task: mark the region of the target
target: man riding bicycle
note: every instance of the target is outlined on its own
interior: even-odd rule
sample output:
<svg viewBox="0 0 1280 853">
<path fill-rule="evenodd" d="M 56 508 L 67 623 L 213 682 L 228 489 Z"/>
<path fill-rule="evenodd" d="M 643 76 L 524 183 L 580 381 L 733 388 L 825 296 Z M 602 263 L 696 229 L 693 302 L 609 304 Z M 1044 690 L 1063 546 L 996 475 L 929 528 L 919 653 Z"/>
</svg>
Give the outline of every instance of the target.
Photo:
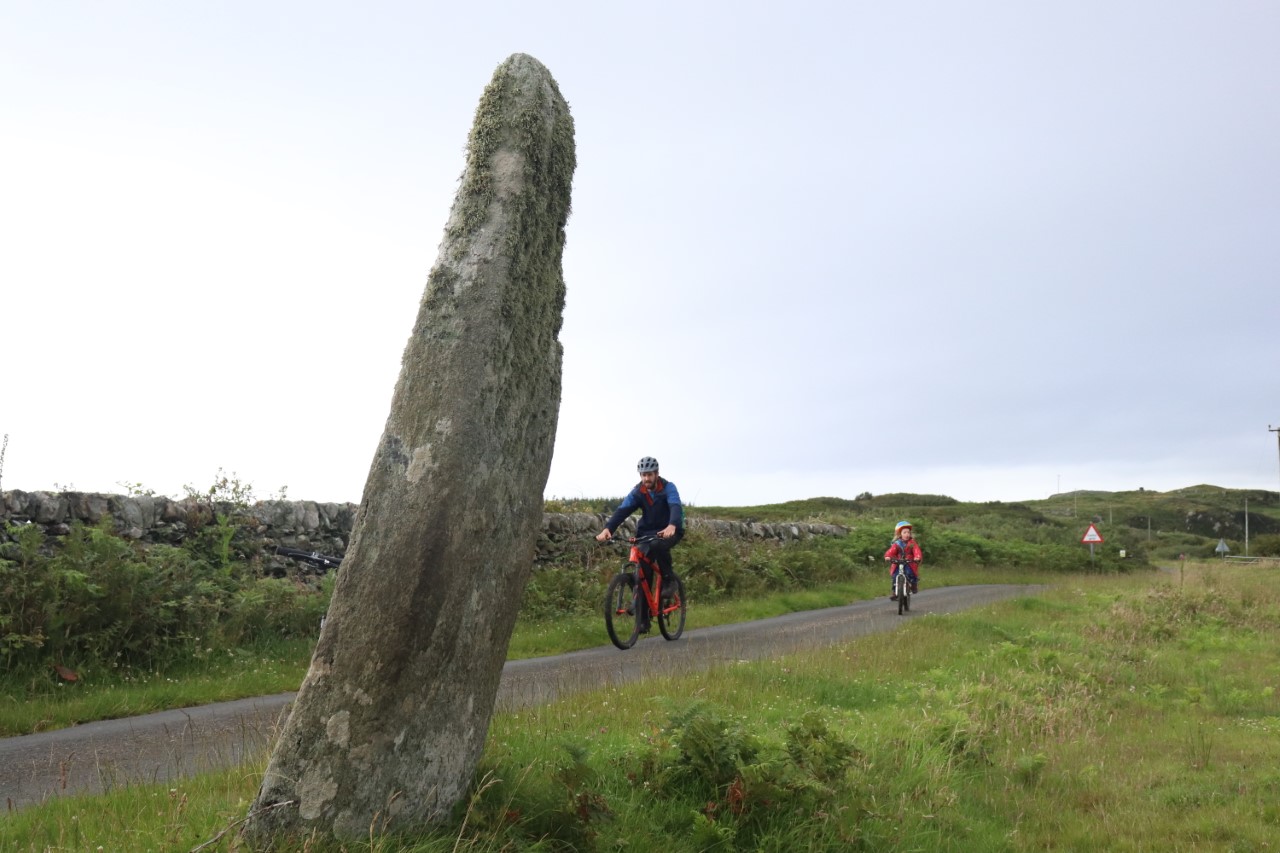
<svg viewBox="0 0 1280 853">
<path fill-rule="evenodd" d="M 671 550 L 684 536 L 683 509 L 676 485 L 659 476 L 659 463 L 654 457 L 644 456 L 636 465 L 641 480 L 629 493 L 595 538 L 602 542 L 610 540 L 621 523 L 638 509 L 642 514 L 637 524 L 636 535 L 639 540 L 651 535 L 657 538 L 637 544 L 641 551 L 653 559 L 661 569 L 664 598 L 675 588 Z M 647 607 L 640 595 L 641 618 L 640 629 L 643 633 L 649 629 Z M 652 578 L 645 576 L 651 584 Z"/>
</svg>

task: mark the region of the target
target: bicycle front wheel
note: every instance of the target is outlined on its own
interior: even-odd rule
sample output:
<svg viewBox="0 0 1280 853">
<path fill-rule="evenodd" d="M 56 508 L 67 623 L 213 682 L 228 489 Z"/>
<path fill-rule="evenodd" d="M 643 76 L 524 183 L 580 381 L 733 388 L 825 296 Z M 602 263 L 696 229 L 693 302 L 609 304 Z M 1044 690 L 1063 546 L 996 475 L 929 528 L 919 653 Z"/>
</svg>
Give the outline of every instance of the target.
<svg viewBox="0 0 1280 853">
<path fill-rule="evenodd" d="M 682 580 L 673 573 L 673 595 L 668 599 L 666 587 L 663 591 L 663 599 L 658 619 L 659 628 L 663 637 L 669 641 L 677 640 L 682 634 L 685 626 L 686 612 L 685 593 Z"/>
<path fill-rule="evenodd" d="M 617 648 L 625 650 L 635 645 L 639 635 L 635 597 L 635 575 L 628 572 L 620 572 L 609 582 L 604 603 L 604 614 L 606 629 L 611 641 Z"/>
<path fill-rule="evenodd" d="M 905 571 L 899 570 L 895 583 L 898 607 L 898 614 L 903 615 L 909 608 L 908 595 L 909 597 L 909 584 L 905 577 Z"/>
</svg>

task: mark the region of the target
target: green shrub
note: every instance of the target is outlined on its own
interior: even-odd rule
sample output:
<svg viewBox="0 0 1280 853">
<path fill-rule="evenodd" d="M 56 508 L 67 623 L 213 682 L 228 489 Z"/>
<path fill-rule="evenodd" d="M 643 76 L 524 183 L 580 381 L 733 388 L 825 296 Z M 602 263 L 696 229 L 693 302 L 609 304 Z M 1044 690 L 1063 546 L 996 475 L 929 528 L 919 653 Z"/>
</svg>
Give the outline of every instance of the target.
<svg viewBox="0 0 1280 853">
<path fill-rule="evenodd" d="M 1276 534 L 1270 534 L 1259 536 L 1252 540 L 1250 544 L 1250 550 L 1253 555 L 1258 556 L 1280 556 L 1280 535 Z"/>
<path fill-rule="evenodd" d="M 594 612 L 602 601 L 605 584 L 619 562 L 610 561 L 603 572 L 599 567 L 584 566 L 578 561 L 565 560 L 561 562 L 534 566 L 524 592 L 521 609 L 532 618 L 547 618 L 574 613 Z"/>
<path fill-rule="evenodd" d="M 54 582 L 49 564 L 39 556 L 44 542 L 44 534 L 39 526 L 32 524 L 9 528 L 8 533 L 13 541 L 7 544 L 0 557 L 0 652 L 6 672 L 20 667 L 38 657 L 46 639 L 46 615 L 52 603 Z"/>
<path fill-rule="evenodd" d="M 297 580 L 255 577 L 243 563 L 225 564 L 222 558 L 202 559 L 190 549 L 161 545 L 146 546 L 115 536 L 109 519 L 96 527 L 73 525 L 67 537 L 49 543 L 37 525 L 10 527 L 0 562 L 0 660 L 6 672 L 29 671 L 58 664 L 74 667 L 93 662 L 119 667 L 157 667 L 208 645 L 237 645 L 272 637 L 304 637 L 314 635 L 328 603 L 332 582 L 309 585 Z"/>
<path fill-rule="evenodd" d="M 687 830 L 700 840 L 698 849 L 709 849 L 728 843 L 728 849 L 773 850 L 803 849 L 824 821 L 821 815 L 837 810 L 848 772 L 862 756 L 855 746 L 838 735 L 818 713 L 810 712 L 788 727 L 780 740 L 771 734 L 757 732 L 747 720 L 729 715 L 709 703 L 700 702 L 673 713 L 663 732 L 637 760 L 626 759 L 628 766 L 637 766 L 640 779 L 658 798 L 674 802 L 705 802 L 702 811 L 691 814 Z M 780 823 L 778 815 L 789 816 Z"/>
<path fill-rule="evenodd" d="M 257 577 L 239 587 L 229 599 L 227 616 L 219 628 L 219 634 L 223 643 L 234 646 L 247 645 L 262 637 L 303 638 L 317 635 L 332 592 L 334 576 L 329 574 L 318 589 L 295 578 Z"/>
</svg>

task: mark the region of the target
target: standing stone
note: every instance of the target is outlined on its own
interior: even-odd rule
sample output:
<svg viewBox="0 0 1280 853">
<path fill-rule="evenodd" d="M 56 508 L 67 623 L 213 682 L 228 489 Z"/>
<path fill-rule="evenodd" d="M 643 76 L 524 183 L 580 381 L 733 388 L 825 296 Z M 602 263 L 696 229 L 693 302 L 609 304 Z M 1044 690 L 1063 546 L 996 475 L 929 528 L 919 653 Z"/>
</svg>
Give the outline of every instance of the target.
<svg viewBox="0 0 1280 853">
<path fill-rule="evenodd" d="M 465 171 L 403 360 L 385 430 L 377 449 L 329 610 L 310 666 L 245 827 L 250 838 L 309 832 L 367 838 L 372 828 L 400 829 L 442 819 L 465 794 L 482 752 L 521 595 L 533 562 L 558 415 L 562 352 L 558 338 L 565 295 L 561 263 L 575 158 L 572 117 L 549 71 L 531 56 L 516 53 L 499 66 L 481 99 L 469 138 Z"/>
</svg>

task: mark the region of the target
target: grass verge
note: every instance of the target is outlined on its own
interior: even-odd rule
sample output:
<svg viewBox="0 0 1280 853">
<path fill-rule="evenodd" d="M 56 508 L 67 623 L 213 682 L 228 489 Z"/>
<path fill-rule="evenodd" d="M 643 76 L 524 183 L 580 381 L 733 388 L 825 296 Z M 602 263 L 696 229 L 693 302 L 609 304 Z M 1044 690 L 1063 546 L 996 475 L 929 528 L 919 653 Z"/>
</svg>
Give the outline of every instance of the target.
<svg viewBox="0 0 1280 853">
<path fill-rule="evenodd" d="M 772 660 L 731 665 L 693 677 L 664 677 L 638 685 L 586 693 L 555 704 L 494 719 L 474 793 L 450 826 L 412 838 L 379 834 L 344 845 L 310 840 L 283 849 L 407 851 L 484 850 L 890 850 L 966 851 L 1113 850 L 1270 850 L 1280 830 L 1280 664 L 1280 575 L 1202 565 L 1179 575 L 1067 578 L 1042 594 L 961 614 L 909 619 L 898 631 Z M 0 827 L 0 850 L 189 849 L 231 827 L 213 849 L 240 850 L 233 828 L 253 797 L 263 768 L 260 764 L 164 786 L 135 785 L 102 797 L 72 797 L 11 815 Z"/>
<path fill-rule="evenodd" d="M 209 651 L 201 657 L 160 670 L 118 670 L 90 667 L 79 670 L 77 682 L 66 683 L 52 673 L 0 681 L 0 736 L 11 736 L 55 729 L 97 720 L 112 719 L 247 697 L 260 696 L 296 690 L 309 664 L 314 640 L 281 640 L 248 648 Z"/>
<path fill-rule="evenodd" d="M 78 670 L 79 681 L 66 684 L 52 672 L 0 680 L 0 736 L 21 735 L 95 721 L 296 690 L 308 668 L 314 640 L 281 640 L 242 649 L 204 650 L 200 656 L 166 668 L 147 671 L 89 667 Z M 855 581 L 749 599 L 725 600 L 706 606 L 691 603 L 687 629 L 766 618 L 791 612 L 828 607 L 883 594 L 881 579 L 865 577 Z M 541 619 L 520 619 L 513 634 L 508 651 L 509 659 L 539 657 L 607 644 L 600 614 L 592 612 Z M 937 583 L 976 583 L 1008 578 L 995 571 L 948 572 Z"/>
</svg>

